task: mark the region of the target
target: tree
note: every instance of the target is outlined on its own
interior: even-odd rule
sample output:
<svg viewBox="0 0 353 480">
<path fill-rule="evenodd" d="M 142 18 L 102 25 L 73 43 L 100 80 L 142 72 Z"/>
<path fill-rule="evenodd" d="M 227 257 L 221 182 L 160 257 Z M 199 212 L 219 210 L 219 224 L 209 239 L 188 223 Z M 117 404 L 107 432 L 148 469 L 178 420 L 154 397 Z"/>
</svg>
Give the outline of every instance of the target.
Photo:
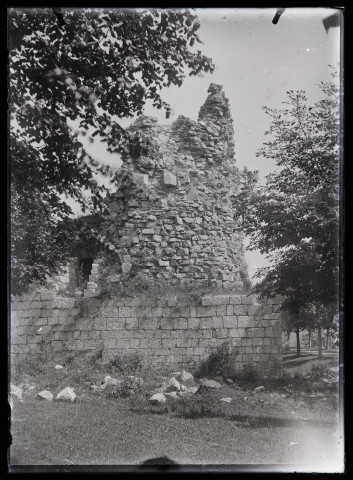
<svg viewBox="0 0 353 480">
<path fill-rule="evenodd" d="M 272 135 L 272 139 L 264 144 L 256 155 L 273 159 L 280 169 L 267 177 L 266 185 L 258 188 L 248 212 L 244 230 L 250 235 L 250 248 L 259 250 L 271 260 L 271 265 L 259 270 L 256 275 L 261 279 L 255 287 L 262 297 L 272 297 L 281 294 L 285 299 L 283 307 L 293 313 L 314 303 L 325 305 L 336 302 L 338 291 L 339 166 L 339 149 L 340 127 L 338 86 L 333 75 L 333 82 L 321 83 L 323 98 L 310 107 L 304 92 L 287 92 L 288 98 L 283 109 L 273 109 L 264 107 L 264 112 L 271 117 L 270 129 L 266 134 Z"/>
<path fill-rule="evenodd" d="M 172 84 L 181 86 L 186 75 L 194 75 L 215 70 L 212 61 L 193 47 L 196 42 L 202 43 L 196 33 L 200 26 L 196 16 L 186 10 L 67 9 L 62 12 L 64 26 L 51 9 L 15 9 L 8 12 L 9 53 L 10 134 L 12 233 L 11 231 L 12 293 L 22 293 L 32 280 L 45 281 L 46 275 L 59 265 L 67 248 L 63 235 L 57 233 L 68 226 L 72 211 L 65 198 L 74 198 L 83 210 L 104 212 L 103 196 L 106 188 L 97 184 L 95 174 L 109 175 L 114 183 L 114 173 L 106 166 L 100 165 L 88 155 L 79 139 L 80 133 L 93 142 L 95 137 L 105 142 L 109 152 L 128 154 L 134 139 L 119 125 L 119 119 L 142 114 L 147 99 L 157 108 L 164 108 L 168 118 L 172 109 L 161 97 L 161 89 Z"/>
</svg>

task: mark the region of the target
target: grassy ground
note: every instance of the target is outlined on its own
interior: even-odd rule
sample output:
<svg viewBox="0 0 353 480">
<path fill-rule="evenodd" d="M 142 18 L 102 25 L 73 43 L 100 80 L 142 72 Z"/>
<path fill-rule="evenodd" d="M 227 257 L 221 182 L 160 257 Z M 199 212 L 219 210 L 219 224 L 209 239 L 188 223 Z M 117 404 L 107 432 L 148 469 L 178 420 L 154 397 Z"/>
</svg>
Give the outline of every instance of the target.
<svg viewBox="0 0 353 480">
<path fill-rule="evenodd" d="M 280 382 L 267 382 L 265 392 L 254 393 L 253 388 L 258 385 L 244 380 L 235 385 L 223 385 L 219 391 L 209 395 L 196 394 L 190 399 L 182 399 L 169 408 L 151 407 L 145 397 L 115 399 L 91 393 L 85 381 L 91 376 L 102 377 L 103 370 L 96 369 L 89 373 L 77 372 L 77 368 L 55 371 L 51 365 L 50 374 L 45 370 L 32 379 L 36 385 L 35 389 L 25 392 L 23 403 L 14 398 L 11 432 L 14 440 L 11 449 L 11 465 L 137 465 L 149 458 L 166 455 L 180 464 L 285 465 L 290 471 L 338 471 L 342 457 L 342 441 L 339 437 L 338 426 L 338 402 L 336 385 L 323 382 L 325 368 L 337 364 L 337 358 L 332 357 L 325 367 L 311 366 L 309 358 L 303 373 L 294 370 L 297 366 L 303 369 L 304 363 L 295 366 L 294 358 L 286 358 L 285 365 L 287 372 Z M 67 385 L 75 386 L 77 401 L 73 403 L 41 402 L 36 399 L 36 393 L 45 386 L 55 393 Z M 231 403 L 220 401 L 225 397 L 233 398 Z M 155 385 L 162 380 L 154 377 Z"/>
</svg>

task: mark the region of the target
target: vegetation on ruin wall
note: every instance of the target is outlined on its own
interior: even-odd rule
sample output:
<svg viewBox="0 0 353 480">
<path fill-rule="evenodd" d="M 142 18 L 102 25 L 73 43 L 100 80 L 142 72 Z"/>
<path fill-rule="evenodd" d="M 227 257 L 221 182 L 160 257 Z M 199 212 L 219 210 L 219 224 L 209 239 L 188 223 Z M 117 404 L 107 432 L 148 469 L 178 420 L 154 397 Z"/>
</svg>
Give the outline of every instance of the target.
<svg viewBox="0 0 353 480">
<path fill-rule="evenodd" d="M 129 297 L 137 295 L 152 298 L 159 299 L 170 296 L 174 296 L 184 299 L 189 299 L 193 305 L 199 304 L 202 297 L 208 293 L 217 294 L 248 294 L 251 290 L 251 285 L 250 281 L 246 275 L 246 270 L 243 276 L 243 289 L 233 286 L 228 289 L 222 288 L 215 288 L 212 284 L 212 271 L 210 271 L 208 281 L 202 286 L 196 286 L 192 284 L 182 285 L 177 279 L 175 284 L 171 281 L 159 280 L 145 272 L 141 271 L 146 261 L 153 262 L 159 261 L 154 255 L 146 257 L 141 254 L 141 263 L 136 262 L 128 273 L 116 275 L 116 272 L 121 270 L 121 264 L 119 256 L 112 251 L 106 253 L 100 265 L 99 286 L 100 297 L 107 298 L 113 298 L 117 296 L 125 296 Z"/>
<path fill-rule="evenodd" d="M 115 119 L 141 114 L 146 101 L 151 100 L 156 108 L 165 108 L 168 116 L 171 110 L 161 97 L 161 89 L 172 84 L 180 86 L 187 75 L 196 75 L 214 70 L 213 62 L 192 46 L 201 41 L 196 33 L 200 26 L 196 16 L 186 10 L 156 10 L 144 11 L 113 9 L 61 9 L 65 25 L 61 25 L 52 9 L 23 9 L 16 8 L 8 10 L 11 189 L 11 221 L 12 293 L 19 294 L 25 291 L 33 280 L 44 283 L 48 273 L 53 272 L 67 253 L 68 243 L 72 238 L 71 227 L 72 210 L 64 198 L 73 197 L 83 210 L 104 212 L 103 198 L 106 188 L 97 185 L 93 174 L 98 173 L 113 176 L 108 167 L 101 166 L 88 155 L 79 139 L 79 135 L 85 135 L 92 143 L 95 138 L 105 141 L 109 152 L 129 153 L 129 136 Z M 79 125 L 75 128 L 71 127 L 73 120 Z"/>
</svg>

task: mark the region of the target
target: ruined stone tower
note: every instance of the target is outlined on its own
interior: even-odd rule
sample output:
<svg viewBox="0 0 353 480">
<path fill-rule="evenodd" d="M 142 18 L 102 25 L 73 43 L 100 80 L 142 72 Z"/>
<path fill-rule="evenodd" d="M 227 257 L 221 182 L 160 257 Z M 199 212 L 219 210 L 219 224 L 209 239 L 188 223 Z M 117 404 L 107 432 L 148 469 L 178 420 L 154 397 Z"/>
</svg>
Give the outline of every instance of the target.
<svg viewBox="0 0 353 480">
<path fill-rule="evenodd" d="M 108 233 L 114 240 L 120 261 L 114 271 L 104 272 L 113 283 L 144 276 L 150 282 L 199 287 L 204 286 L 242 291 L 244 279 L 247 275 L 241 235 L 230 197 L 239 189 L 239 171 L 235 165 L 233 123 L 228 101 L 220 85 L 211 84 L 208 90 L 208 96 L 199 113 L 197 122 L 180 115 L 172 125 L 159 125 L 153 117 L 140 117 L 129 129 L 136 141 L 131 155 L 126 158 L 118 174 L 119 188 L 105 200 L 111 213 L 101 227 L 103 233 Z"/>
</svg>

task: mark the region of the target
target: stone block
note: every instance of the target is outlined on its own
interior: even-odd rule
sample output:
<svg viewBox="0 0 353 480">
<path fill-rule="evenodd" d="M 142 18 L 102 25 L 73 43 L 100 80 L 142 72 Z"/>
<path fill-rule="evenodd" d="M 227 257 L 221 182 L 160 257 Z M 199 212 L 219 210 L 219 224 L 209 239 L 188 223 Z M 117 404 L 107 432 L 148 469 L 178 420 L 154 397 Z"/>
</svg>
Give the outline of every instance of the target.
<svg viewBox="0 0 353 480">
<path fill-rule="evenodd" d="M 167 171 L 164 171 L 163 174 L 163 184 L 166 186 L 176 186 L 177 184 L 176 176 L 172 173 Z"/>
<path fill-rule="evenodd" d="M 163 308 L 161 307 L 152 307 L 152 316 L 155 317 L 162 317 L 163 313 Z"/>
<path fill-rule="evenodd" d="M 196 307 L 191 306 L 189 311 L 190 311 L 189 315 L 191 316 L 189 317 L 196 317 L 197 315 Z"/>
<path fill-rule="evenodd" d="M 177 330 L 183 329 L 182 330 L 189 328 L 188 327 L 188 319 L 186 318 L 177 318 L 173 320 L 173 328 Z"/>
<path fill-rule="evenodd" d="M 205 306 L 197 306 L 196 309 L 197 317 L 203 317 L 207 316 L 207 307 Z"/>
<path fill-rule="evenodd" d="M 138 318 L 134 318 L 132 317 L 130 318 L 126 318 L 125 321 L 125 327 L 128 331 L 129 330 L 137 329 L 139 325 L 138 324 Z"/>
<path fill-rule="evenodd" d="M 239 316 L 238 319 L 238 327 L 243 328 L 248 327 L 252 327 L 256 325 L 255 320 L 253 316 Z"/>
<path fill-rule="evenodd" d="M 187 348 L 190 347 L 197 347 L 198 345 L 198 339 L 188 338 L 178 338 L 177 341 L 177 347 Z"/>
<path fill-rule="evenodd" d="M 204 318 L 200 318 L 200 328 L 203 329 L 211 329 L 212 327 L 212 318 L 208 318 L 202 317 Z"/>
<path fill-rule="evenodd" d="M 174 321 L 174 319 L 173 318 L 165 317 L 167 318 L 162 318 L 160 322 L 161 329 L 164 329 L 169 330 L 173 329 Z"/>
<path fill-rule="evenodd" d="M 216 316 L 218 317 L 212 317 L 212 328 L 223 328 L 223 318 L 220 316 Z"/>
<path fill-rule="evenodd" d="M 258 328 L 254 327 L 256 328 L 248 328 L 247 331 L 247 335 L 250 337 L 260 337 L 258 338 L 264 337 L 265 333 L 265 329 L 263 328 Z"/>
<path fill-rule="evenodd" d="M 237 295 L 233 295 L 235 296 L 230 296 L 229 299 L 229 303 L 232 305 L 240 305 L 242 303 L 241 300 L 241 296 Z"/>
<path fill-rule="evenodd" d="M 40 295 L 40 299 L 43 300 L 53 300 L 54 298 L 54 293 L 49 291 L 47 292 L 41 292 Z"/>
<path fill-rule="evenodd" d="M 108 318 L 107 320 L 106 327 L 107 330 L 117 330 L 124 329 L 125 327 L 125 320 L 124 318 L 120 319 L 118 318 L 112 319 Z"/>
<path fill-rule="evenodd" d="M 202 339 L 208 339 L 212 338 L 212 330 L 211 328 L 209 329 L 204 329 L 201 331 L 202 337 Z"/>
<path fill-rule="evenodd" d="M 98 330 L 92 330 L 88 332 L 88 338 L 91 339 L 100 339 L 101 337 L 101 332 Z"/>
<path fill-rule="evenodd" d="M 264 316 L 266 314 L 271 314 L 272 312 L 272 305 L 270 304 L 266 304 L 264 305 L 263 306 L 263 312 Z"/>
<path fill-rule="evenodd" d="M 188 321 L 188 328 L 193 329 L 199 329 L 200 327 L 200 319 L 198 318 L 189 318 Z"/>
<path fill-rule="evenodd" d="M 231 305 L 218 305 L 216 308 L 216 315 L 219 316 L 223 316 L 227 315 L 227 308 L 229 307 L 233 308 L 232 307 Z"/>
<path fill-rule="evenodd" d="M 52 347 L 52 351 L 55 352 L 59 352 L 63 351 L 63 343 L 62 341 L 58 341 L 54 340 L 56 341 L 52 341 L 51 345 Z"/>
<path fill-rule="evenodd" d="M 36 334 L 39 335 L 48 335 L 52 329 L 51 326 L 45 325 L 44 326 L 40 326 L 36 331 Z"/>
<path fill-rule="evenodd" d="M 33 354 L 42 354 L 44 352 L 43 347 L 41 344 L 31 344 L 30 347 L 30 353 Z"/>
<path fill-rule="evenodd" d="M 230 329 L 229 330 L 229 336 L 232 337 L 240 338 L 245 337 L 246 333 L 246 329 L 234 328 Z"/>
<path fill-rule="evenodd" d="M 241 298 L 241 304 L 244 305 L 250 305 L 254 303 L 254 297 L 252 295 L 248 296 L 242 295 Z"/>
<path fill-rule="evenodd" d="M 249 305 L 248 308 L 248 315 L 262 315 L 263 313 L 263 306 L 259 304 L 255 304 L 253 305 Z"/>
<path fill-rule="evenodd" d="M 27 344 L 27 335 L 16 335 L 18 336 L 14 336 L 11 340 L 11 344 L 14 345 L 20 345 Z"/>
<path fill-rule="evenodd" d="M 131 317 L 131 307 L 119 307 L 119 316 L 120 318 L 124 318 Z"/>
<path fill-rule="evenodd" d="M 214 297 L 208 296 L 206 296 L 201 298 L 201 305 L 204 306 L 208 306 L 213 305 L 213 301 Z"/>
<path fill-rule="evenodd" d="M 96 290 L 92 289 L 85 289 L 84 292 L 84 298 L 90 298 L 98 296 L 98 291 L 96 294 Z"/>
<path fill-rule="evenodd" d="M 154 330 L 158 328 L 158 320 L 153 318 L 149 318 L 145 317 L 147 318 L 139 318 L 138 320 L 139 326 L 139 328 L 145 330 L 153 329 Z"/>
<path fill-rule="evenodd" d="M 219 328 L 215 328 L 214 330 L 213 328 L 213 338 L 219 339 L 223 338 L 227 338 L 228 336 L 228 329 Z"/>
<path fill-rule="evenodd" d="M 247 315 L 248 307 L 245 305 L 237 305 L 233 306 L 233 315 L 240 316 L 245 316 Z"/>
<path fill-rule="evenodd" d="M 169 297 L 167 300 L 167 306 L 169 307 L 173 307 L 177 305 L 177 301 L 178 301 L 177 297 Z"/>
<path fill-rule="evenodd" d="M 233 329 L 238 327 L 238 320 L 236 316 L 226 316 L 224 317 L 223 318 L 223 327 Z"/>
<path fill-rule="evenodd" d="M 33 318 L 31 324 L 37 326 L 43 326 L 48 324 L 48 319 L 46 318 Z"/>
</svg>

